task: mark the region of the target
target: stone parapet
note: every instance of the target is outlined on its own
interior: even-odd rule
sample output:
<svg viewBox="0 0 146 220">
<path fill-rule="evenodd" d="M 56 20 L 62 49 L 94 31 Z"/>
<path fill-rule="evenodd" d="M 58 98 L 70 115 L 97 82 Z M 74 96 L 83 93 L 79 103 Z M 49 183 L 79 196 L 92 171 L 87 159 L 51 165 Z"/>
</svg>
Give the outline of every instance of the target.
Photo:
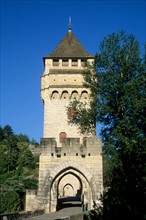
<svg viewBox="0 0 146 220">
<path fill-rule="evenodd" d="M 101 141 L 99 138 L 93 137 L 89 137 L 87 138 L 83 138 L 83 141 L 81 142 L 80 138 L 65 138 L 65 139 L 60 142 L 62 143 L 57 144 L 57 140 L 56 142 L 55 138 L 41 138 L 40 145 L 40 151 L 42 155 L 57 157 L 66 156 L 82 156 L 84 157 L 88 155 L 89 156 L 93 155 L 96 156 L 100 155 L 102 151 L 101 146 Z"/>
</svg>

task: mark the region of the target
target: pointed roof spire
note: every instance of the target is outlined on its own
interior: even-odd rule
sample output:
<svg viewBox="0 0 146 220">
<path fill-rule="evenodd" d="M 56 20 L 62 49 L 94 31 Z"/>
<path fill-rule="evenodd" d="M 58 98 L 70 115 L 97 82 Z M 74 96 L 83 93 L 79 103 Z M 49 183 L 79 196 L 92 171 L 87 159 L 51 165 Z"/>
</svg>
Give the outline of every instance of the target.
<svg viewBox="0 0 146 220">
<path fill-rule="evenodd" d="M 70 15 L 69 19 L 68 32 L 71 32 L 72 30 L 71 20 L 71 16 Z"/>
<path fill-rule="evenodd" d="M 54 51 L 46 56 L 44 57 L 55 58 L 93 58 L 93 56 L 87 52 L 75 36 L 70 30 L 70 32 L 68 31 L 64 38 L 62 40 L 58 45 Z"/>
<path fill-rule="evenodd" d="M 68 30 L 67 34 L 65 36 L 55 49 L 55 50 L 51 51 L 53 52 L 44 57 L 45 58 L 93 58 L 93 56 L 86 51 L 79 41 L 72 32 L 71 17 L 69 17 L 69 21 Z"/>
</svg>

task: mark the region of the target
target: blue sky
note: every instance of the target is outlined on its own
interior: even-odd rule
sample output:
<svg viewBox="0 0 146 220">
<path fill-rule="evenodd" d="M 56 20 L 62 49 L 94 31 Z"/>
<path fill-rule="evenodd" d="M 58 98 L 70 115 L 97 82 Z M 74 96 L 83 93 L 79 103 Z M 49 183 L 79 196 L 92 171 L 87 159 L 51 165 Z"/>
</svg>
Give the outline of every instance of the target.
<svg viewBox="0 0 146 220">
<path fill-rule="evenodd" d="M 65 35 L 67 33 L 69 16 L 72 16 L 72 31 L 89 53 L 94 54 L 98 51 L 98 47 L 103 38 L 112 32 L 116 32 L 122 29 L 126 31 L 127 35 L 133 33 L 138 41 L 139 41 L 141 50 L 143 50 L 143 46 L 146 41 L 146 2 L 142 0 L 126 0 L 120 1 L 104 0 L 100 1 L 86 0 L 76 0 L 68 1 L 56 0 L 52 1 L 38 0 L 21 0 L 17 1 L 13 0 L 1 0 L 1 38 L 0 75 L 0 123 L 3 127 L 7 124 L 11 125 L 15 133 L 23 133 L 28 135 L 31 140 L 33 138 L 39 142 L 40 138 L 43 137 L 43 107 L 40 95 L 40 78 L 44 69 L 42 57 L 53 51 Z"/>
</svg>

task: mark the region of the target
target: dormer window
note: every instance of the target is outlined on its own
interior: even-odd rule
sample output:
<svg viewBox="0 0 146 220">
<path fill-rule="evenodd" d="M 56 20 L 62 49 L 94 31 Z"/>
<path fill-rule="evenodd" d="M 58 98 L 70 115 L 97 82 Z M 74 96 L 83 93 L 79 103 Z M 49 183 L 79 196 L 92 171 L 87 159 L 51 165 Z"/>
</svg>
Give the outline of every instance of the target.
<svg viewBox="0 0 146 220">
<path fill-rule="evenodd" d="M 72 66 L 78 66 L 78 60 L 77 59 L 73 59 L 72 62 Z"/>
<path fill-rule="evenodd" d="M 53 59 L 53 66 L 59 66 L 59 59 Z"/>
<path fill-rule="evenodd" d="M 68 66 L 68 59 L 63 59 L 62 62 L 62 66 Z"/>
</svg>

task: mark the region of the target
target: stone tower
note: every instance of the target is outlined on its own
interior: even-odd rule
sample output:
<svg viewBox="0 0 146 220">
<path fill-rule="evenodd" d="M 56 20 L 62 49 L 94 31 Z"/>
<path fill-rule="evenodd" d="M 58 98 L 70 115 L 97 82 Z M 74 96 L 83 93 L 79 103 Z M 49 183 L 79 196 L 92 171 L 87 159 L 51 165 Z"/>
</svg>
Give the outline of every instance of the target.
<svg viewBox="0 0 146 220">
<path fill-rule="evenodd" d="M 101 140 L 94 135 L 88 136 L 81 135 L 76 124 L 74 123 L 70 123 L 76 116 L 72 110 L 66 110 L 71 100 L 77 100 L 83 102 L 88 102 L 90 98 L 90 91 L 84 87 L 83 82 L 84 82 L 82 73 L 86 62 L 94 62 L 93 56 L 86 51 L 72 32 L 69 26 L 68 32 L 53 52 L 43 58 L 44 60 L 44 72 L 41 78 L 41 95 L 44 107 L 44 136 L 41 140 L 40 147 L 39 176 L 39 187 L 37 193 L 30 191 L 27 192 L 26 201 L 26 210 L 33 210 L 37 208 L 43 208 L 47 212 L 57 211 L 60 206 L 61 197 L 77 197 L 88 209 L 92 209 L 94 202 L 98 202 L 103 190 L 102 169 Z"/>
<path fill-rule="evenodd" d="M 57 47 L 51 54 L 47 55 L 44 59 L 45 70 L 42 77 L 41 91 L 41 95 L 44 105 L 44 138 L 48 138 L 53 137 L 56 139 L 58 145 L 62 137 L 76 138 L 81 136 L 78 130 L 76 125 L 69 125 L 68 120 L 70 116 L 67 113 L 67 107 L 70 101 L 74 100 L 83 101 L 89 99 L 89 91 L 83 87 L 83 79 L 82 72 L 86 61 L 93 62 L 93 57 L 87 52 L 85 50 L 71 31 L 68 32 L 60 43 Z"/>
</svg>

